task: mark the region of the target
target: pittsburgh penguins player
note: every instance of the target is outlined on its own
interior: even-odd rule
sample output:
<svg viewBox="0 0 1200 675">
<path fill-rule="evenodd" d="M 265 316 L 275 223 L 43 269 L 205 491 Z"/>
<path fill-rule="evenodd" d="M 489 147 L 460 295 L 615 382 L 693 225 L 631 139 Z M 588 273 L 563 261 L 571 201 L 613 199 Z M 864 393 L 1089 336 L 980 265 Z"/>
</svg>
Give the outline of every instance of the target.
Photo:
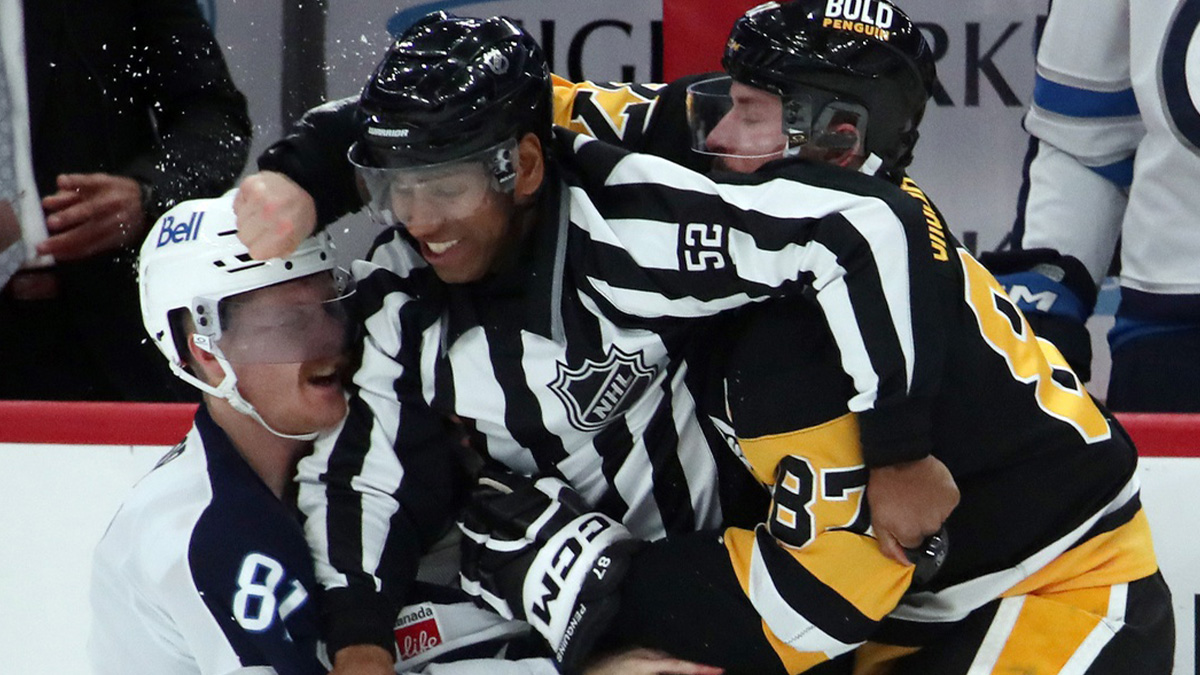
<svg viewBox="0 0 1200 675">
<path fill-rule="evenodd" d="M 939 355 L 940 386 L 928 401 L 935 413 L 927 434 L 933 452 L 946 463 L 962 488 L 962 500 L 945 525 L 951 545 L 937 576 L 913 583 L 869 544 L 863 497 L 865 456 L 855 411 L 856 384 L 844 368 L 847 352 L 832 339 L 827 318 L 803 301 L 775 300 L 744 310 L 724 329 L 705 336 L 703 350 L 723 357 L 714 401 L 702 406 L 730 426 L 753 473 L 772 490 L 773 502 L 761 525 L 656 541 L 632 558 L 610 641 L 651 645 L 738 672 L 824 672 L 832 658 L 854 649 L 854 670 L 861 673 L 1170 672 L 1174 640 L 1170 598 L 1157 567 L 1134 475 L 1136 453 L 1117 423 L 1096 405 L 1050 343 L 1039 340 L 993 278 L 950 237 L 936 208 L 902 172 L 934 73 L 928 48 L 898 31 L 883 36 L 828 12 L 833 3 L 800 2 L 754 8 L 733 27 L 723 63 L 732 80 L 701 82 L 691 87 L 694 144 L 729 169 L 772 173 L 792 156 L 859 170 L 841 177 L 853 185 L 872 158 L 887 158 L 873 172 L 897 181 L 928 220 L 922 246 L 936 275 L 926 290 L 940 299 L 944 346 Z M 537 610 L 558 541 L 542 527 L 529 543 L 543 551 L 525 558 L 497 553 L 523 537 L 504 521 L 517 504 L 536 515 L 528 489 L 510 486 L 487 494 L 470 512 L 463 527 L 483 551 L 467 557 L 466 579 L 482 579 L 480 595 L 503 611 Z M 900 11 L 882 3 L 895 30 Z M 520 594 L 508 574 L 524 577 Z"/>
</svg>

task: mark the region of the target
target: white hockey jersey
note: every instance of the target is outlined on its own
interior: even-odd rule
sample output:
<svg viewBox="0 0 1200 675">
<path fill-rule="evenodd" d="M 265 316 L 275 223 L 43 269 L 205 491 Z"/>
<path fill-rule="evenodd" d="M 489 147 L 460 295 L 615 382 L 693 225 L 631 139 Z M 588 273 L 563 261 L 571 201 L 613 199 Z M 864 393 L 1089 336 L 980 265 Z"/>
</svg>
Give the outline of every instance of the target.
<svg viewBox="0 0 1200 675">
<path fill-rule="evenodd" d="M 1200 18 L 1193 4 L 1182 0 L 1117 0 L 1099 3 L 1082 0 L 1055 0 L 1039 47 L 1034 101 L 1024 123 L 1039 144 L 1029 169 L 1027 202 L 1024 208 L 1024 232 L 1017 230 L 1019 248 L 1050 248 L 1083 261 L 1097 285 L 1107 271 L 1120 236 L 1123 310 L 1160 318 L 1196 317 L 1196 306 L 1181 296 L 1200 293 L 1200 228 L 1196 228 L 1200 204 L 1200 112 L 1188 86 L 1188 55 Z"/>
<path fill-rule="evenodd" d="M 318 617 L 311 557 L 294 510 L 274 496 L 237 452 L 225 434 L 201 406 L 189 435 L 137 484 L 120 509 L 96 549 L 91 592 L 93 619 L 88 649 L 96 675 L 147 673 L 158 675 L 324 675 L 328 670 L 327 655 L 318 640 Z M 503 659 L 507 656 L 528 656 L 523 642 L 531 632 L 525 623 L 507 620 L 473 605 L 463 593 L 446 585 L 457 576 L 457 538 L 451 538 L 422 561 L 422 579 L 412 591 L 412 603 L 400 611 L 395 628 L 397 672 L 422 672 L 428 675 L 551 675 L 557 671 L 548 658 Z"/>
<path fill-rule="evenodd" d="M 239 454 L 202 406 L 187 437 L 134 487 L 96 548 L 91 593 L 93 620 L 88 649 L 96 674 L 219 675 L 242 672 L 308 675 L 327 673 L 317 657 L 318 617 L 311 594 L 317 588 L 302 530 L 292 511 L 270 491 Z"/>
</svg>

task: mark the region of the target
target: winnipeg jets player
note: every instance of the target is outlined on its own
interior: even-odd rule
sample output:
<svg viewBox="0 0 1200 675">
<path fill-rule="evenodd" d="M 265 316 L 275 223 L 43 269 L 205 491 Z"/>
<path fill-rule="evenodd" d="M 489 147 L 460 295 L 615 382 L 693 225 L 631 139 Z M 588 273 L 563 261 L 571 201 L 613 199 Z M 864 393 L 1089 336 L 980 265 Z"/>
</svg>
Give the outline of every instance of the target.
<svg viewBox="0 0 1200 675">
<path fill-rule="evenodd" d="M 1036 150 L 1028 167 L 1027 192 L 1012 239 L 1014 249 L 986 260 L 1040 334 L 1054 341 L 1085 379 L 1092 353 L 1084 322 L 1093 312 L 1099 282 L 1106 276 L 1119 239 L 1121 300 L 1114 329 L 1109 336 L 1113 365 L 1107 402 L 1113 410 L 1166 411 L 1200 411 L 1200 271 L 1195 262 L 1200 253 L 1196 218 L 1200 197 L 1193 186 L 1200 175 L 1200 115 L 1189 86 L 1189 52 L 1199 25 L 1193 3 L 1179 0 L 1054 1 L 1039 48 L 1033 103 L 1025 121 Z"/>
<path fill-rule="evenodd" d="M 134 488 L 99 543 L 94 560 L 92 599 L 95 615 L 89 648 L 96 672 L 162 674 L 255 672 L 324 673 L 317 651 L 317 614 L 311 594 L 317 589 L 299 523 L 285 498 L 295 462 L 308 450 L 315 433 L 338 423 L 347 408 L 341 385 L 349 278 L 337 270 L 328 238 L 309 238 L 288 258 L 249 263 L 238 256 L 245 251 L 236 239 L 230 193 L 225 198 L 184 202 L 167 212 L 146 237 L 139 262 L 141 303 L 145 327 L 178 376 L 205 393 L 191 430 Z"/>
</svg>

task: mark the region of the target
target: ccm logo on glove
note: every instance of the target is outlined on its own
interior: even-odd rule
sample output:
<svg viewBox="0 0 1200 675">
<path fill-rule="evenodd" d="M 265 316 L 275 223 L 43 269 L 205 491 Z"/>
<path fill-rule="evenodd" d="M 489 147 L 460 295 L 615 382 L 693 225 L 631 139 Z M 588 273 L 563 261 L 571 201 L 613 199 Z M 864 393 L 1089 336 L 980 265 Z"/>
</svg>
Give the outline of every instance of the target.
<svg viewBox="0 0 1200 675">
<path fill-rule="evenodd" d="M 541 578 L 540 585 L 526 590 L 526 596 L 534 599 L 529 605 L 530 614 L 549 624 L 551 619 L 550 605 L 558 598 L 563 586 L 581 555 L 585 545 L 593 542 L 604 532 L 612 526 L 613 521 L 600 514 L 589 514 L 582 517 L 554 536 L 566 536 L 550 559 L 550 565 Z M 597 581 L 603 579 L 610 562 L 607 556 L 599 556 L 591 570 Z"/>
</svg>

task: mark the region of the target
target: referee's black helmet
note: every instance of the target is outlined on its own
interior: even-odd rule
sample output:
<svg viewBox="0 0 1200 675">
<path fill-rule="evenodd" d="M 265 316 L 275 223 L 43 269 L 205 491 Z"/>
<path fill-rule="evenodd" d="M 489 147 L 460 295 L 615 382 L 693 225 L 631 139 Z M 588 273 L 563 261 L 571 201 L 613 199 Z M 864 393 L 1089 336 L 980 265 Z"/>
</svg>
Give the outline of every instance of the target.
<svg viewBox="0 0 1200 675">
<path fill-rule="evenodd" d="M 362 91 L 359 104 L 365 119 L 358 142 L 351 151 L 351 159 L 361 167 L 399 168 L 441 163 L 465 157 L 531 132 L 547 141 L 552 121 L 552 90 L 549 73 L 541 48 L 519 25 L 504 17 L 482 19 L 459 17 L 440 11 L 427 15 L 398 36 Z"/>
</svg>

